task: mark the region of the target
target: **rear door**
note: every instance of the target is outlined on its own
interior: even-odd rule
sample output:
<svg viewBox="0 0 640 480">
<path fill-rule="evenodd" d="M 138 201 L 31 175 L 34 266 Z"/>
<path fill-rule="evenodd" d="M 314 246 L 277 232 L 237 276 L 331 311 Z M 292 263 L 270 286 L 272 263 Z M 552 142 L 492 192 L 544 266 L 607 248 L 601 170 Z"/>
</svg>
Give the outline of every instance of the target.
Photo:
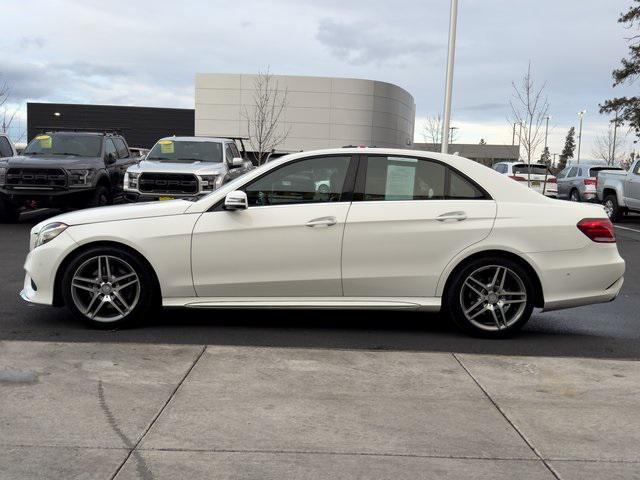
<svg viewBox="0 0 640 480">
<path fill-rule="evenodd" d="M 342 258 L 342 274 L 344 295 L 348 297 L 369 297 L 402 296 L 430 297 L 435 295 L 437 283 L 447 263 L 462 250 L 486 237 L 491 231 L 496 214 L 496 203 L 478 186 L 458 172 L 437 161 L 407 156 L 372 155 L 361 159 L 354 195 L 354 200 L 349 211 L 344 234 Z"/>
</svg>

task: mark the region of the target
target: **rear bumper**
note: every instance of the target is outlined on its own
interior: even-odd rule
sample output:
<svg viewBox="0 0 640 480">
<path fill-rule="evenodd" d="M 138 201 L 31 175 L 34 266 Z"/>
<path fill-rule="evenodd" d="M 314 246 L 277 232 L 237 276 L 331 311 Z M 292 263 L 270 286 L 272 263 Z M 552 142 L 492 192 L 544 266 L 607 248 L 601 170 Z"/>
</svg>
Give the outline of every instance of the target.
<svg viewBox="0 0 640 480">
<path fill-rule="evenodd" d="M 571 251 L 528 254 L 531 259 L 539 268 L 544 297 L 544 311 L 555 310 L 611 301 L 617 297 L 624 282 L 625 262 L 620 256 L 615 244 L 606 245 L 593 243 L 582 249 Z"/>
</svg>

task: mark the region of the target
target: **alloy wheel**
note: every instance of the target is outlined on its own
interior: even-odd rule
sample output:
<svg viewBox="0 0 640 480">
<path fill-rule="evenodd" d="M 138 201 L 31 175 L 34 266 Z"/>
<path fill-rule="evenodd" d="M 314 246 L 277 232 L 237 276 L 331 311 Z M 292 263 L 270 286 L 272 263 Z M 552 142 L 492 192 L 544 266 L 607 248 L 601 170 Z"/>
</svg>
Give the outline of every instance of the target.
<svg viewBox="0 0 640 480">
<path fill-rule="evenodd" d="M 499 331 L 508 329 L 520 319 L 527 306 L 527 294 L 525 285 L 519 275 L 509 268 L 499 265 L 489 265 L 477 269 L 467 276 L 460 291 L 459 299 L 462 311 L 468 321 L 478 328 L 485 331 Z"/>
<path fill-rule="evenodd" d="M 603 206 L 606 213 L 609 219 L 610 218 L 611 219 L 613 215 L 614 209 L 615 208 L 612 200 L 608 199 L 604 202 Z"/>
<path fill-rule="evenodd" d="M 125 261 L 114 256 L 106 255 L 100 255 L 88 259 L 79 266 L 74 273 L 71 282 L 71 296 L 76 307 L 89 319 L 100 322 L 115 322 L 129 315 L 136 306 L 140 297 L 140 280 L 135 270 Z"/>
</svg>

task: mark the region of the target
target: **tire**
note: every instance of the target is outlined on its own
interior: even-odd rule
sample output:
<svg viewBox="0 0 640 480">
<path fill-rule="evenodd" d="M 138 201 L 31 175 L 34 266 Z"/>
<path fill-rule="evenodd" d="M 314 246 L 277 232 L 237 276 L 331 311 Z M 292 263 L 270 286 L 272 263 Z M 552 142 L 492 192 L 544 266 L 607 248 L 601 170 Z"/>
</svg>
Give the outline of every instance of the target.
<svg viewBox="0 0 640 480">
<path fill-rule="evenodd" d="M 579 191 L 575 189 L 573 189 L 570 193 L 569 200 L 573 202 L 581 202 Z"/>
<path fill-rule="evenodd" d="M 17 223 L 19 220 L 19 216 L 20 214 L 19 209 L 10 203 L 4 200 L 0 199 L 0 223 Z"/>
<path fill-rule="evenodd" d="M 616 195 L 610 195 L 612 194 L 606 196 L 603 202 L 604 209 L 608 216 L 611 221 L 614 222 L 619 220 L 622 212 L 618 204 Z"/>
<path fill-rule="evenodd" d="M 109 189 L 102 185 L 98 185 L 92 194 L 89 200 L 86 205 L 88 209 L 89 208 L 99 207 L 109 205 L 112 203 L 111 195 Z"/>
<path fill-rule="evenodd" d="M 445 295 L 444 304 L 448 314 L 458 328 L 473 336 L 485 338 L 507 338 L 519 332 L 529 319 L 533 310 L 535 288 L 529 273 L 518 263 L 500 256 L 490 256 L 470 261 L 455 272 Z"/>
<path fill-rule="evenodd" d="M 60 287 L 64 303 L 74 316 L 84 322 L 88 327 L 100 329 L 114 329 L 133 325 L 155 306 L 155 278 L 149 267 L 135 255 L 124 249 L 116 247 L 94 247 L 80 253 L 69 262 L 64 271 Z M 98 261 L 100 266 L 98 272 Z"/>
</svg>

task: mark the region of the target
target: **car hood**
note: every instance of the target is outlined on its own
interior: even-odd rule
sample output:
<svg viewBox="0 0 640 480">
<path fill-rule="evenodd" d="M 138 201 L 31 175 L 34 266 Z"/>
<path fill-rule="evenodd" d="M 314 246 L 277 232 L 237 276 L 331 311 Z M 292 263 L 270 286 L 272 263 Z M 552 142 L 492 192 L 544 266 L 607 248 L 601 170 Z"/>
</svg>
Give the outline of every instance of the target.
<svg viewBox="0 0 640 480">
<path fill-rule="evenodd" d="M 35 226 L 33 230 L 37 231 L 44 225 L 56 222 L 64 223 L 70 226 L 76 225 L 117 221 L 154 217 L 176 215 L 184 213 L 192 203 L 188 201 L 179 199 L 170 201 L 160 201 L 93 208 L 66 213 L 47 219 Z"/>
<path fill-rule="evenodd" d="M 211 175 L 224 174 L 226 170 L 224 163 L 204 162 L 199 161 L 187 162 L 173 162 L 149 160 L 145 160 L 127 170 L 131 172 L 178 173 L 205 174 Z"/>
<path fill-rule="evenodd" d="M 40 155 L 34 156 L 24 155 L 6 158 L 0 161 L 0 166 L 9 168 L 13 167 L 20 168 L 61 168 L 68 169 L 75 168 L 79 169 L 86 168 L 96 168 L 96 165 L 104 164 L 100 158 L 96 157 L 88 157 L 66 156 L 59 155 L 51 156 Z"/>
</svg>

